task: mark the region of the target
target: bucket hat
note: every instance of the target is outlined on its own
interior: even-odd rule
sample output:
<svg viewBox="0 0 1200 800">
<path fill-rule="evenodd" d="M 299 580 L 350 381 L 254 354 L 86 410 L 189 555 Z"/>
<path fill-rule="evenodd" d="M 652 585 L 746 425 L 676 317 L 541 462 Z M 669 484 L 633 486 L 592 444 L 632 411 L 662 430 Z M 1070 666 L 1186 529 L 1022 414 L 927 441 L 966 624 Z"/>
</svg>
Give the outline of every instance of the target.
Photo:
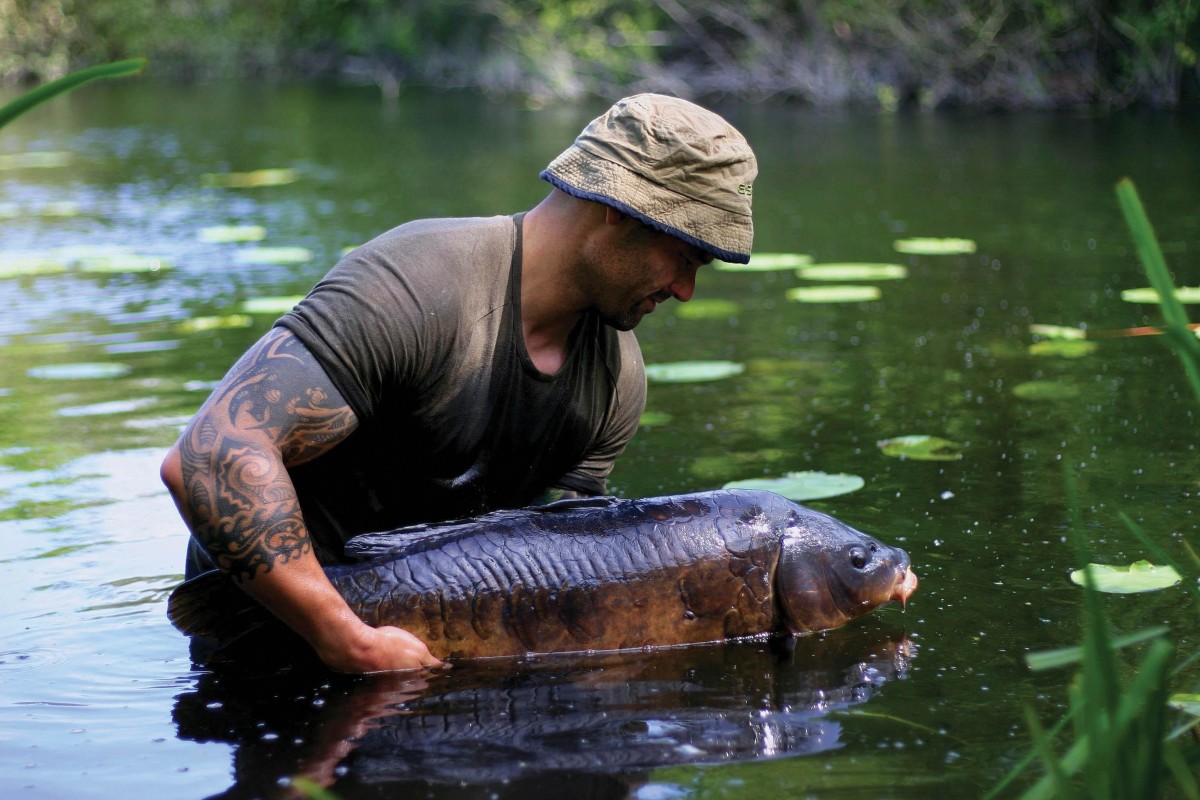
<svg viewBox="0 0 1200 800">
<path fill-rule="evenodd" d="M 573 196 L 603 203 L 728 262 L 749 263 L 753 236 L 751 208 L 753 182 L 757 172 L 756 159 L 746 139 L 722 117 L 688 101 L 669 96 L 647 93 L 621 99 L 582 131 L 572 145 L 549 164 L 539 177 Z"/>
</svg>

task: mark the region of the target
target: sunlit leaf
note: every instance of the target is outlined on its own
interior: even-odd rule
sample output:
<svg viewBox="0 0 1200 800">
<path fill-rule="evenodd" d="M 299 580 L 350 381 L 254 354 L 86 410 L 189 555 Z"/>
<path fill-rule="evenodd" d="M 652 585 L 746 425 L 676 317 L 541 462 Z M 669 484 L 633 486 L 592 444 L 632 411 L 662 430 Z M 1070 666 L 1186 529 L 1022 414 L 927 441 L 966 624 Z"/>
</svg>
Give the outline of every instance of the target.
<svg viewBox="0 0 1200 800">
<path fill-rule="evenodd" d="M 1067 358 L 1080 358 L 1091 354 L 1097 350 L 1099 346 L 1096 342 L 1088 340 L 1062 339 L 1052 339 L 1031 344 L 1028 349 L 1029 354 L 1037 356 L 1057 356 Z"/>
<path fill-rule="evenodd" d="M 653 427 L 666 425 L 673 421 L 673 415 L 667 412 L 659 411 L 644 411 L 639 420 L 639 425 L 643 427 Z"/>
<path fill-rule="evenodd" d="M 864 479 L 859 476 L 845 473 L 833 474 L 817 471 L 786 472 L 782 477 L 776 478 L 747 479 L 728 482 L 722 487 L 728 489 L 749 489 L 770 491 L 796 501 L 812 500 L 837 496 L 856 491 L 865 485 Z"/>
<path fill-rule="evenodd" d="M 309 261 L 314 257 L 309 249 L 301 247 L 256 247 L 238 251 L 234 256 L 235 262 L 241 264 L 265 264 L 280 265 L 302 263 Z"/>
<path fill-rule="evenodd" d="M 53 201 L 44 204 L 34 210 L 32 213 L 36 216 L 48 218 L 67 218 L 80 216 L 82 212 L 81 206 L 77 202 L 71 201 Z"/>
<path fill-rule="evenodd" d="M 976 252 L 977 246 L 973 240 L 960 238 L 942 238 L 917 237 L 893 241 L 893 246 L 895 250 L 902 253 L 920 255 L 945 255 L 968 254 Z"/>
<path fill-rule="evenodd" d="M 1049 339 L 1063 339 L 1076 340 L 1086 338 L 1087 333 L 1084 329 L 1073 327 L 1043 324 L 1032 324 L 1028 326 L 1029 333 Z"/>
<path fill-rule="evenodd" d="M 1185 712 L 1193 716 L 1200 716 L 1200 694 L 1190 693 L 1177 693 L 1170 696 L 1167 703 L 1174 708 Z"/>
<path fill-rule="evenodd" d="M 198 234 L 198 239 L 203 242 L 210 243 L 234 243 L 260 241 L 266 237 L 266 228 L 258 225 L 237 225 L 235 226 L 213 226 L 201 228 Z"/>
<path fill-rule="evenodd" d="M 1032 381 L 1015 385 L 1012 390 L 1014 395 L 1022 399 L 1033 400 L 1058 400 L 1073 399 L 1079 396 L 1080 392 L 1079 388 L 1072 384 L 1053 381 Z"/>
<path fill-rule="evenodd" d="M 670 363 L 646 364 L 645 369 L 647 378 L 652 381 L 667 383 L 677 383 L 711 381 L 738 375 L 744 371 L 744 364 L 726 361 L 684 361 Z"/>
<path fill-rule="evenodd" d="M 255 298 L 247 300 L 241 305 L 241 311 L 246 314 L 283 314 L 288 312 L 298 304 L 305 297 L 302 295 L 295 295 L 291 296 L 282 296 Z"/>
<path fill-rule="evenodd" d="M 802 254 L 772 253 L 752 254 L 749 264 L 738 264 L 715 260 L 713 264 L 714 268 L 720 271 L 750 272 L 775 271 L 793 269 L 811 264 L 812 260 L 811 256 Z"/>
<path fill-rule="evenodd" d="M 131 273 L 153 273 L 169 269 L 169 265 L 158 258 L 130 253 L 126 254 L 105 256 L 82 259 L 79 263 L 80 272 L 96 274 Z"/>
<path fill-rule="evenodd" d="M 737 315 L 741 310 L 741 306 L 733 301 L 717 298 L 700 298 L 673 307 L 676 316 L 682 319 L 696 320 L 705 319 L 724 319 Z"/>
<path fill-rule="evenodd" d="M 1156 304 L 1160 302 L 1160 295 L 1154 288 L 1150 287 L 1123 290 L 1120 295 L 1122 300 L 1133 303 Z M 1174 295 L 1180 303 L 1189 304 L 1200 303 L 1200 287 L 1175 287 Z"/>
<path fill-rule="evenodd" d="M 797 302 L 808 303 L 844 303 L 873 301 L 881 297 L 880 288 L 873 286 L 847 285 L 830 285 L 828 286 L 808 286 L 789 289 L 786 293 L 787 299 Z"/>
<path fill-rule="evenodd" d="M 1182 579 L 1172 566 L 1157 566 L 1146 560 L 1138 560 L 1126 567 L 1120 567 L 1091 563 L 1085 568 L 1091 571 L 1096 587 L 1100 591 L 1110 593 L 1137 593 L 1161 590 L 1176 584 Z M 1086 585 L 1083 569 L 1071 571 L 1070 580 L 1080 586 Z"/>
<path fill-rule="evenodd" d="M 908 274 L 907 268 L 899 264 L 851 263 L 829 263 L 803 267 L 796 271 L 799 278 L 810 280 L 848 280 L 852 281 L 869 280 L 893 280 L 906 278 Z"/>
<path fill-rule="evenodd" d="M 48 256 L 32 254 L 28 255 L 5 255 L 0 252 L 0 279 L 60 274 L 67 271 L 68 265 L 62 261 Z"/>
<path fill-rule="evenodd" d="M 119 363 L 103 362 L 83 362 L 78 363 L 47 365 L 28 369 L 26 375 L 35 378 L 53 380 L 76 380 L 109 379 L 121 377 L 128 374 L 132 368 L 128 365 Z"/>
<path fill-rule="evenodd" d="M 221 316 L 202 316 L 180 321 L 174 326 L 177 331 L 183 333 L 194 333 L 212 330 L 244 328 L 251 327 L 254 323 L 253 317 L 243 314 L 233 314 Z"/>
<path fill-rule="evenodd" d="M 6 154 L 0 155 L 0 171 L 20 169 L 58 168 L 66 166 L 70 163 L 72 153 L 64 151 L 30 151 L 30 152 Z"/>
<path fill-rule="evenodd" d="M 958 460 L 962 458 L 962 444 L 945 439 L 928 435 L 907 435 L 879 441 L 877 445 L 885 455 L 904 459 L 938 461 Z"/>
<path fill-rule="evenodd" d="M 254 188 L 286 185 L 299 180 L 300 176 L 296 170 L 289 168 L 273 168 L 244 172 L 222 173 L 207 173 L 201 176 L 201 185 L 211 188 Z"/>
</svg>

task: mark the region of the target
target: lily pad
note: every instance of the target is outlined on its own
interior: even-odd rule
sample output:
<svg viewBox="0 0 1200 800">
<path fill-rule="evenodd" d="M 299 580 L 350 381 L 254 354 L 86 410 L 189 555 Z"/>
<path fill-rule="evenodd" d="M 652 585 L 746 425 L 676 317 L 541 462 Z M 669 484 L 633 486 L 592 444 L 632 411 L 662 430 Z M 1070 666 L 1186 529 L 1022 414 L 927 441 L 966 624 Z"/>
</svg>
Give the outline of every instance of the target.
<svg viewBox="0 0 1200 800">
<path fill-rule="evenodd" d="M 207 173 L 202 176 L 201 181 L 203 186 L 211 188 L 253 188 L 286 185 L 299 180 L 300 176 L 296 170 L 289 168 L 275 168 L 273 169 L 263 169 L 246 172 L 220 173 Z"/>
<path fill-rule="evenodd" d="M 237 225 L 235 226 L 213 226 L 201 228 L 197 237 L 201 242 L 212 243 L 235 243 L 261 241 L 267 236 L 265 227 L 257 225 Z"/>
<path fill-rule="evenodd" d="M 1121 299 L 1127 302 L 1134 303 L 1156 304 L 1161 301 L 1158 292 L 1151 287 L 1140 288 L 1124 290 L 1121 293 Z M 1200 303 L 1200 287 L 1175 287 L 1175 295 L 1180 303 L 1189 304 L 1195 304 Z"/>
<path fill-rule="evenodd" d="M 859 476 L 845 473 L 833 474 L 817 471 L 786 472 L 782 477 L 776 478 L 738 480 L 726 483 L 722 488 L 731 489 L 749 489 L 771 491 L 795 501 L 802 501 L 826 498 L 850 493 L 862 488 L 866 482 Z"/>
<path fill-rule="evenodd" d="M 830 285 L 828 286 L 814 286 L 798 287 L 790 289 L 786 292 L 787 299 L 797 302 L 808 303 L 841 303 L 864 302 L 876 300 L 882 296 L 879 288 L 874 286 L 848 285 Z"/>
<path fill-rule="evenodd" d="M 893 280 L 906 278 L 908 274 L 907 268 L 899 264 L 867 263 L 829 263 L 803 267 L 797 270 L 798 277 L 809 280 Z"/>
<path fill-rule="evenodd" d="M 76 201 L 54 201 L 43 204 L 32 212 L 36 216 L 48 218 L 67 218 L 80 216 L 82 213 L 82 207 Z"/>
<path fill-rule="evenodd" d="M 1140 593 L 1160 590 L 1174 585 L 1181 580 L 1179 575 L 1171 566 L 1157 566 L 1146 560 L 1138 560 L 1126 567 L 1120 567 L 1091 563 L 1085 568 L 1090 570 L 1098 590 L 1107 593 Z M 1071 581 L 1081 586 L 1085 585 L 1084 570 L 1073 570 L 1070 576 Z"/>
<path fill-rule="evenodd" d="M 220 316 L 202 316 L 180 321 L 174 326 L 177 331 L 183 333 L 194 333 L 215 330 L 243 328 L 251 327 L 254 323 L 253 317 L 243 314 L 232 314 Z"/>
<path fill-rule="evenodd" d="M 715 260 L 713 264 L 714 268 L 720 271 L 749 272 L 758 272 L 794 269 L 808 265 L 812 263 L 812 257 L 804 254 L 772 253 L 752 254 L 749 264 L 738 264 Z"/>
<path fill-rule="evenodd" d="M 944 238 L 916 237 L 893 241 L 893 247 L 898 252 L 919 255 L 947 255 L 968 254 L 976 252 L 977 246 L 973 240 L 960 238 Z"/>
<path fill-rule="evenodd" d="M 723 379 L 741 374 L 744 370 L 744 364 L 727 361 L 683 361 L 645 365 L 647 379 L 657 382 L 672 383 L 703 382 Z"/>
<path fill-rule="evenodd" d="M 302 295 L 294 295 L 290 296 L 283 296 L 254 298 L 244 301 L 241 307 L 241 311 L 246 314 L 283 314 L 288 312 L 298 304 L 305 297 Z"/>
<path fill-rule="evenodd" d="M 1049 339 L 1055 339 L 1078 340 L 1086 338 L 1086 331 L 1080 328 L 1054 325 L 1040 324 L 1032 324 L 1028 326 L 1029 333 Z"/>
<path fill-rule="evenodd" d="M 639 425 L 643 427 L 653 427 L 666 425 L 673 421 L 673 415 L 667 412 L 659 411 L 644 411 L 639 420 Z"/>
<path fill-rule="evenodd" d="M 1028 351 L 1031 355 L 1040 356 L 1057 356 L 1067 358 L 1080 358 L 1091 354 L 1097 350 L 1099 346 L 1097 342 L 1086 340 L 1062 339 L 1052 339 L 1030 344 Z"/>
<path fill-rule="evenodd" d="M 30 151 L 26 152 L 0 155 L 0 170 L 56 168 L 64 167 L 70 164 L 72 154 L 67 151 Z"/>
<path fill-rule="evenodd" d="M 1200 717 L 1200 694 L 1190 693 L 1177 693 L 1170 696 L 1167 701 L 1169 706 L 1195 716 Z"/>
<path fill-rule="evenodd" d="M 741 310 L 741 306 L 733 301 L 717 298 L 694 299 L 675 307 L 674 312 L 678 318 L 691 320 L 708 319 L 725 319 L 737 315 Z"/>
<path fill-rule="evenodd" d="M 29 377 L 51 380 L 85 380 L 118 378 L 128 374 L 131 370 L 130 366 L 122 363 L 102 362 L 82 362 L 75 363 L 48 365 L 30 368 L 26 373 Z"/>
<path fill-rule="evenodd" d="M 906 435 L 879 441 L 877 445 L 885 455 L 905 459 L 929 461 L 948 461 L 962 459 L 962 444 L 942 438 L 928 435 Z"/>
<path fill-rule="evenodd" d="M 0 279 L 51 275 L 65 273 L 68 269 L 67 264 L 60 260 L 48 256 L 32 254 L 34 255 L 16 255 L 8 256 L 0 255 Z"/>
<path fill-rule="evenodd" d="M 128 253 L 124 254 L 103 256 L 82 259 L 79 263 L 79 270 L 84 273 L 99 274 L 155 273 L 169 268 L 168 264 L 155 257 Z"/>
<path fill-rule="evenodd" d="M 1079 387 L 1071 384 L 1054 381 L 1031 381 L 1015 385 L 1012 390 L 1014 395 L 1021 399 L 1032 400 L 1064 400 L 1077 398 L 1080 393 Z"/>
<path fill-rule="evenodd" d="M 234 257 L 235 262 L 241 264 L 268 264 L 279 265 L 303 263 L 312 260 L 313 254 L 309 249 L 301 247 L 258 247 L 242 250 L 236 253 Z"/>
</svg>

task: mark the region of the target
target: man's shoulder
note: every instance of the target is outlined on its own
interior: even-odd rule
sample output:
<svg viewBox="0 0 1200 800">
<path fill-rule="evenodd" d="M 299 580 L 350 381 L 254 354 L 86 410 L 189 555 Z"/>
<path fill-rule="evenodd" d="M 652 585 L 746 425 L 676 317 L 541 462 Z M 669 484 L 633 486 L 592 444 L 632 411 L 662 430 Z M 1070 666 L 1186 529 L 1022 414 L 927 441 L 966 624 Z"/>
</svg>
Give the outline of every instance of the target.
<svg viewBox="0 0 1200 800">
<path fill-rule="evenodd" d="M 510 216 L 470 217 L 432 218 L 409 221 L 389 230 L 366 243 L 363 247 L 371 251 L 410 253 L 415 249 L 431 249 L 445 251 L 491 246 L 510 249 L 515 242 L 515 227 Z"/>
</svg>

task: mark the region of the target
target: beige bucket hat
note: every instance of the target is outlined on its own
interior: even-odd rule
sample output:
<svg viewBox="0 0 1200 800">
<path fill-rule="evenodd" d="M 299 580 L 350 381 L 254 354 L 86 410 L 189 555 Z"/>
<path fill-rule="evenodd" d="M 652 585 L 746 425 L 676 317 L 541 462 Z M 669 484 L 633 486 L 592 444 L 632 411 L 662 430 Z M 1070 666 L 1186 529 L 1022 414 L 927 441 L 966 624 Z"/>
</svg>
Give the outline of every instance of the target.
<svg viewBox="0 0 1200 800">
<path fill-rule="evenodd" d="M 620 100 L 603 115 L 590 122 L 570 147 L 550 163 L 540 177 L 571 195 L 611 206 L 730 263 L 749 263 L 753 237 L 751 199 L 758 163 L 746 139 L 719 115 L 679 98 L 655 94 L 640 94 Z"/>
</svg>

